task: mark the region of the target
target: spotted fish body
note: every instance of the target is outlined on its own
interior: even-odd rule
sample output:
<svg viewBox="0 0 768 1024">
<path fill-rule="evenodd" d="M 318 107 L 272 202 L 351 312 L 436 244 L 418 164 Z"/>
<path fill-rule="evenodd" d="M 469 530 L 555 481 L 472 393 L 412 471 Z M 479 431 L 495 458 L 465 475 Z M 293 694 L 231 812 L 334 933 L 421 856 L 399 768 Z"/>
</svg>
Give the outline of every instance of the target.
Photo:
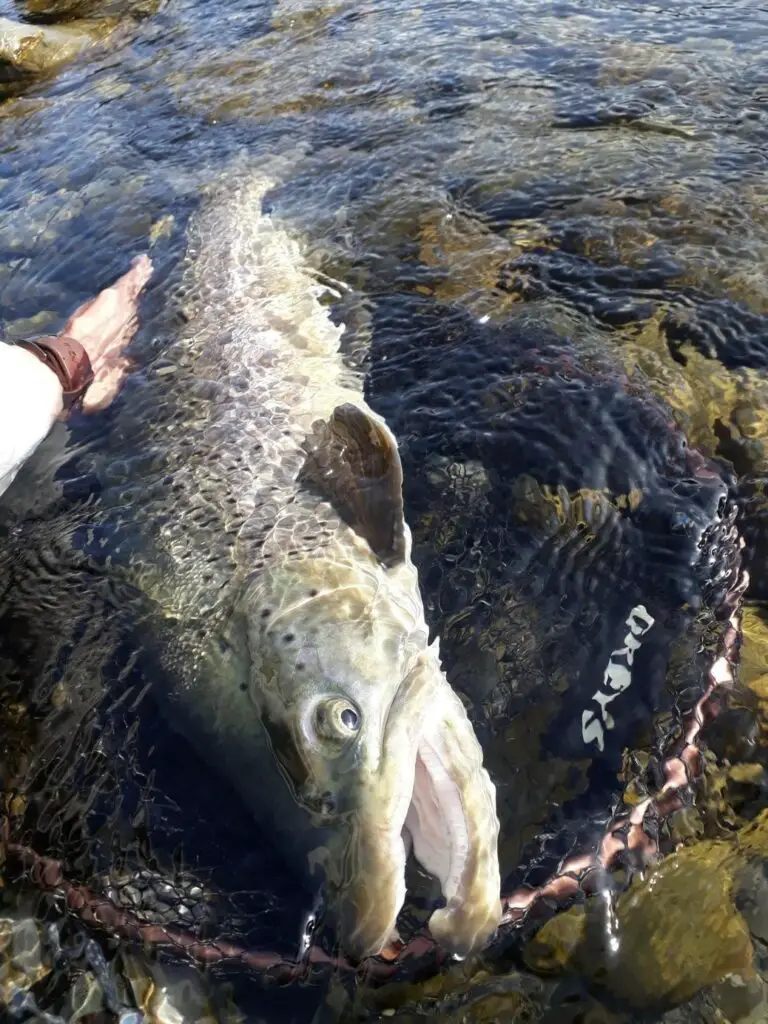
<svg viewBox="0 0 768 1024">
<path fill-rule="evenodd" d="M 238 790 L 277 844 L 323 868 L 334 919 L 346 949 L 357 956 L 379 950 L 392 938 L 405 893 L 406 844 L 440 883 L 447 904 L 430 918 L 434 934 L 459 953 L 481 946 L 495 930 L 500 914 L 495 793 L 463 705 L 442 673 L 436 642 L 430 646 L 409 533 L 403 517 L 401 467 L 394 436 L 363 400 L 361 382 L 344 368 L 339 352 L 341 329 L 330 322 L 297 243 L 261 208 L 272 181 L 246 174 L 216 190 L 193 223 L 179 294 L 186 324 L 125 405 L 97 471 L 103 483 L 99 504 L 80 525 L 81 540 L 95 556 L 111 545 L 106 563 L 116 577 L 127 577 L 150 601 L 143 627 L 162 665 L 159 698 L 171 721 Z"/>
</svg>

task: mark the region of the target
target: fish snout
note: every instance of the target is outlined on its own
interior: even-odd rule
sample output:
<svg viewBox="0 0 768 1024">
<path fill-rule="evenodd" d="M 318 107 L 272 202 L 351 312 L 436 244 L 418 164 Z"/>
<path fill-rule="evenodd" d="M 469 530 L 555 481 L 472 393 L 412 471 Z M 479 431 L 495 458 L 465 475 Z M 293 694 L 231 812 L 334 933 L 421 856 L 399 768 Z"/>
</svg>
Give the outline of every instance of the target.
<svg viewBox="0 0 768 1024">
<path fill-rule="evenodd" d="M 418 747 L 436 695 L 445 683 L 435 648 L 428 648 L 419 652 L 394 697 L 379 739 L 380 745 L 359 785 L 357 808 L 346 820 L 345 842 L 334 866 L 335 882 L 335 915 L 343 947 L 352 956 L 361 957 L 378 953 L 395 937 L 395 925 L 406 896 L 405 874 L 406 854 L 403 831 L 413 794 Z"/>
<path fill-rule="evenodd" d="M 407 674 L 395 695 L 389 710 L 382 738 L 382 760 L 385 765 L 389 762 L 387 770 L 396 771 L 406 748 L 412 748 L 414 762 L 419 740 L 431 710 L 446 681 L 441 668 L 436 643 L 416 654 Z"/>
</svg>

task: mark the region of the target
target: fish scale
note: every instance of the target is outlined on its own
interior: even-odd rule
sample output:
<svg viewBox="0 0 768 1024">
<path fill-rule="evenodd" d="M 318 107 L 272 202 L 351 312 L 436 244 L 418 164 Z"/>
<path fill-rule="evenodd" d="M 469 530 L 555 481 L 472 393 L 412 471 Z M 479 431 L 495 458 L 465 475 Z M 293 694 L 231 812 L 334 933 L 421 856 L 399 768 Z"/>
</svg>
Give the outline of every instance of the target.
<svg viewBox="0 0 768 1024">
<path fill-rule="evenodd" d="M 243 576 L 276 556 L 316 554 L 332 545 L 334 533 L 346 528 L 330 503 L 305 498 L 295 483 L 305 455 L 300 446 L 313 420 L 356 395 L 340 381 L 348 375 L 337 353 L 341 329 L 333 325 L 314 298 L 318 286 L 300 268 L 299 246 L 267 218 L 236 216 L 233 211 L 259 209 L 272 184 L 269 179 L 246 176 L 245 181 L 223 186 L 228 202 L 212 202 L 193 223 L 182 281 L 171 301 L 184 309 L 191 326 L 163 352 L 160 373 L 150 368 L 141 387 L 134 393 L 127 419 L 113 437 L 109 461 L 125 446 L 125 477 L 102 490 L 100 516 L 124 504 L 125 487 L 141 487 L 139 500 L 131 505 L 131 520 L 140 519 L 143 543 L 130 557 L 130 572 L 147 591 L 147 581 L 161 565 L 160 591 L 167 591 L 176 613 L 214 607 Z M 156 453 L 150 469 L 144 456 L 130 458 L 134 450 Z M 173 497 L 173 516 L 168 516 L 168 493 Z M 119 540 L 110 553 L 119 558 Z"/>
</svg>

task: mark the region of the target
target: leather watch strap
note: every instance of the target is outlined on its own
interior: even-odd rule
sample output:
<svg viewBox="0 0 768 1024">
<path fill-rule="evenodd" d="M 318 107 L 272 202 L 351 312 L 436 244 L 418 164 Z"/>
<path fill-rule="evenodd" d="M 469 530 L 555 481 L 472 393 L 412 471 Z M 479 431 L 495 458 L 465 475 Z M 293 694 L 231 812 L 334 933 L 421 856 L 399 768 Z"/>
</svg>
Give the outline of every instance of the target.
<svg viewBox="0 0 768 1024">
<path fill-rule="evenodd" d="M 81 402 L 84 395 L 94 378 L 92 367 L 88 354 L 80 342 L 65 335 L 38 337 L 17 341 L 16 345 L 31 352 L 55 373 L 62 385 L 64 410 L 68 411 Z"/>
</svg>

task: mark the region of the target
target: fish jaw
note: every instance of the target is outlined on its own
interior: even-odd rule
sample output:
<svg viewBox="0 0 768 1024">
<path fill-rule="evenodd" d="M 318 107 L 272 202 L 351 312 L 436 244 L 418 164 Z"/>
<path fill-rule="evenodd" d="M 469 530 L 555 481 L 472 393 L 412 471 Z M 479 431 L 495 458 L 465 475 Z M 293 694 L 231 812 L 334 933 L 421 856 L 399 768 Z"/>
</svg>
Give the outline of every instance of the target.
<svg viewBox="0 0 768 1024">
<path fill-rule="evenodd" d="M 434 646 L 419 654 L 415 666 L 390 708 L 379 770 L 371 781 L 365 808 L 354 815 L 343 856 L 337 905 L 343 947 L 357 957 L 378 954 L 397 937 L 396 920 L 405 900 L 406 841 L 410 834 L 416 859 L 440 881 L 447 906 L 434 912 L 429 924 L 435 938 L 456 955 L 464 956 L 482 947 L 496 931 L 501 915 L 498 845 L 499 824 L 496 812 L 495 788 L 482 763 L 482 751 L 463 705 L 442 674 Z"/>
<path fill-rule="evenodd" d="M 421 865 L 440 881 L 446 906 L 432 913 L 429 924 L 433 936 L 456 955 L 465 956 L 483 947 L 496 931 L 501 917 L 500 888 L 501 884 L 498 851 L 499 821 L 497 816 L 495 787 L 483 765 L 482 750 L 461 701 L 446 681 L 419 743 L 413 792 L 406 822 L 412 841 L 414 855 Z"/>
</svg>

